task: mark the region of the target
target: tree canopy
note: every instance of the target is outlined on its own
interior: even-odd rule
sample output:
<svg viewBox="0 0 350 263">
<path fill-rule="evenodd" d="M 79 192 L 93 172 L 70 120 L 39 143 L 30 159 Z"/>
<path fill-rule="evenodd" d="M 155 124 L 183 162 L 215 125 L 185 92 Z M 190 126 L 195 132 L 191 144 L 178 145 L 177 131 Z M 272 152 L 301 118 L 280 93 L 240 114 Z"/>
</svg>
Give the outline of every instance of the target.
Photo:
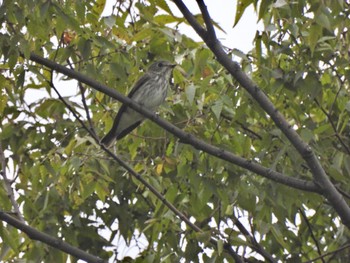
<svg viewBox="0 0 350 263">
<path fill-rule="evenodd" d="M 157 262 L 349 262 L 350 194 L 350 97 L 349 90 L 350 2 L 343 0 L 294 0 L 237 0 L 236 13 L 231 15 L 234 27 L 250 5 L 254 7 L 257 22 L 262 22 L 264 29 L 256 31 L 252 51 L 245 53 L 223 46 L 215 33 L 223 29 L 213 20 L 203 0 L 196 0 L 200 11 L 196 13 L 180 0 L 134 0 L 114 1 L 111 15 L 102 16 L 106 1 L 3 0 L 0 7 L 0 158 L 2 186 L 0 190 L 0 260 L 8 262 L 23 260 L 35 262 L 75 262 L 80 259 L 90 262 L 116 261 Z M 125 96 L 150 63 L 158 59 L 165 59 L 177 63 L 166 103 L 154 114 Z M 98 143 L 110 128 L 117 111 L 122 103 L 145 115 L 149 120 L 109 149 Z M 179 30 L 181 23 L 192 27 L 203 41 L 196 41 Z M 181 16 L 173 14 L 175 7 L 181 12 Z"/>
</svg>

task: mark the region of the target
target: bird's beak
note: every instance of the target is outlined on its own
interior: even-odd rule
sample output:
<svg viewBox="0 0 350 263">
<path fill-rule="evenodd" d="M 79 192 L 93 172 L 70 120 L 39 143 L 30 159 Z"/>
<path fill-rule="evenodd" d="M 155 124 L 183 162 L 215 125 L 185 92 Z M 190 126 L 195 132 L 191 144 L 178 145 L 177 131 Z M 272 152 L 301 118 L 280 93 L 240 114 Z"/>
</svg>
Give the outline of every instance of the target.
<svg viewBox="0 0 350 263">
<path fill-rule="evenodd" d="M 172 68 L 174 68 L 178 65 L 176 64 L 171 64 L 169 66 Z"/>
</svg>

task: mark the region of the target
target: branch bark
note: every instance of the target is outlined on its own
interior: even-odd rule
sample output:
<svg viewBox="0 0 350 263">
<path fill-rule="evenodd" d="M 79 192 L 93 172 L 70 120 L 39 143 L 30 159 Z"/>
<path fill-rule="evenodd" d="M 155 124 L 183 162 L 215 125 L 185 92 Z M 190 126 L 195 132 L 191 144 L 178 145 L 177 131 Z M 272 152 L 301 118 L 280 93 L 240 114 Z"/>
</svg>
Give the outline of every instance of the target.
<svg viewBox="0 0 350 263">
<path fill-rule="evenodd" d="M 72 246 L 65 242 L 59 239 L 54 238 L 47 234 L 39 231 L 29 226 L 17 219 L 11 216 L 4 211 L 0 211 L 0 220 L 7 222 L 10 225 L 20 230 L 29 236 L 28 237 L 34 240 L 37 240 L 49 245 L 69 254 L 79 259 L 85 260 L 85 261 L 93 263 L 100 263 L 105 262 L 101 258 L 91 255 L 77 248 Z"/>
</svg>

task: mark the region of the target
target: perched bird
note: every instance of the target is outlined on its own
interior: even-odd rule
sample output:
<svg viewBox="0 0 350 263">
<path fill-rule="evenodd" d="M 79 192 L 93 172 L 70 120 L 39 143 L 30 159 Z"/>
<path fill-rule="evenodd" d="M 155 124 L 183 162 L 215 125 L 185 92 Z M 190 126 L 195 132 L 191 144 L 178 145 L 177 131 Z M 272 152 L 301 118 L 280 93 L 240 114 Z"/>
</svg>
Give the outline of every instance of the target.
<svg viewBox="0 0 350 263">
<path fill-rule="evenodd" d="M 154 111 L 164 102 L 167 95 L 167 90 L 170 84 L 170 80 L 173 68 L 177 65 L 166 61 L 159 61 L 152 64 L 147 71 L 135 84 L 128 96 L 130 98 L 152 111 Z M 107 147 L 111 146 L 115 139 L 119 140 L 124 137 L 137 127 L 145 118 L 144 116 L 123 104 L 120 108 L 115 118 L 113 126 L 106 136 L 102 138 L 101 143 Z"/>
</svg>

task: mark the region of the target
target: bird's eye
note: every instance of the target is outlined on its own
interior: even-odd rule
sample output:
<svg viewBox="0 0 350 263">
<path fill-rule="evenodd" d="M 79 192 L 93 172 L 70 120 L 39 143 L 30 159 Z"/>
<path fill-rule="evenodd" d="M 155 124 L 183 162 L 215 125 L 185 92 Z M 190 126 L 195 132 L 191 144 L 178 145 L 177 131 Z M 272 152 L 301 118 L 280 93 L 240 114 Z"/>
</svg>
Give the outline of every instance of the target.
<svg viewBox="0 0 350 263">
<path fill-rule="evenodd" d="M 159 61 L 158 66 L 159 68 L 163 66 L 164 65 L 160 62 Z"/>
</svg>

